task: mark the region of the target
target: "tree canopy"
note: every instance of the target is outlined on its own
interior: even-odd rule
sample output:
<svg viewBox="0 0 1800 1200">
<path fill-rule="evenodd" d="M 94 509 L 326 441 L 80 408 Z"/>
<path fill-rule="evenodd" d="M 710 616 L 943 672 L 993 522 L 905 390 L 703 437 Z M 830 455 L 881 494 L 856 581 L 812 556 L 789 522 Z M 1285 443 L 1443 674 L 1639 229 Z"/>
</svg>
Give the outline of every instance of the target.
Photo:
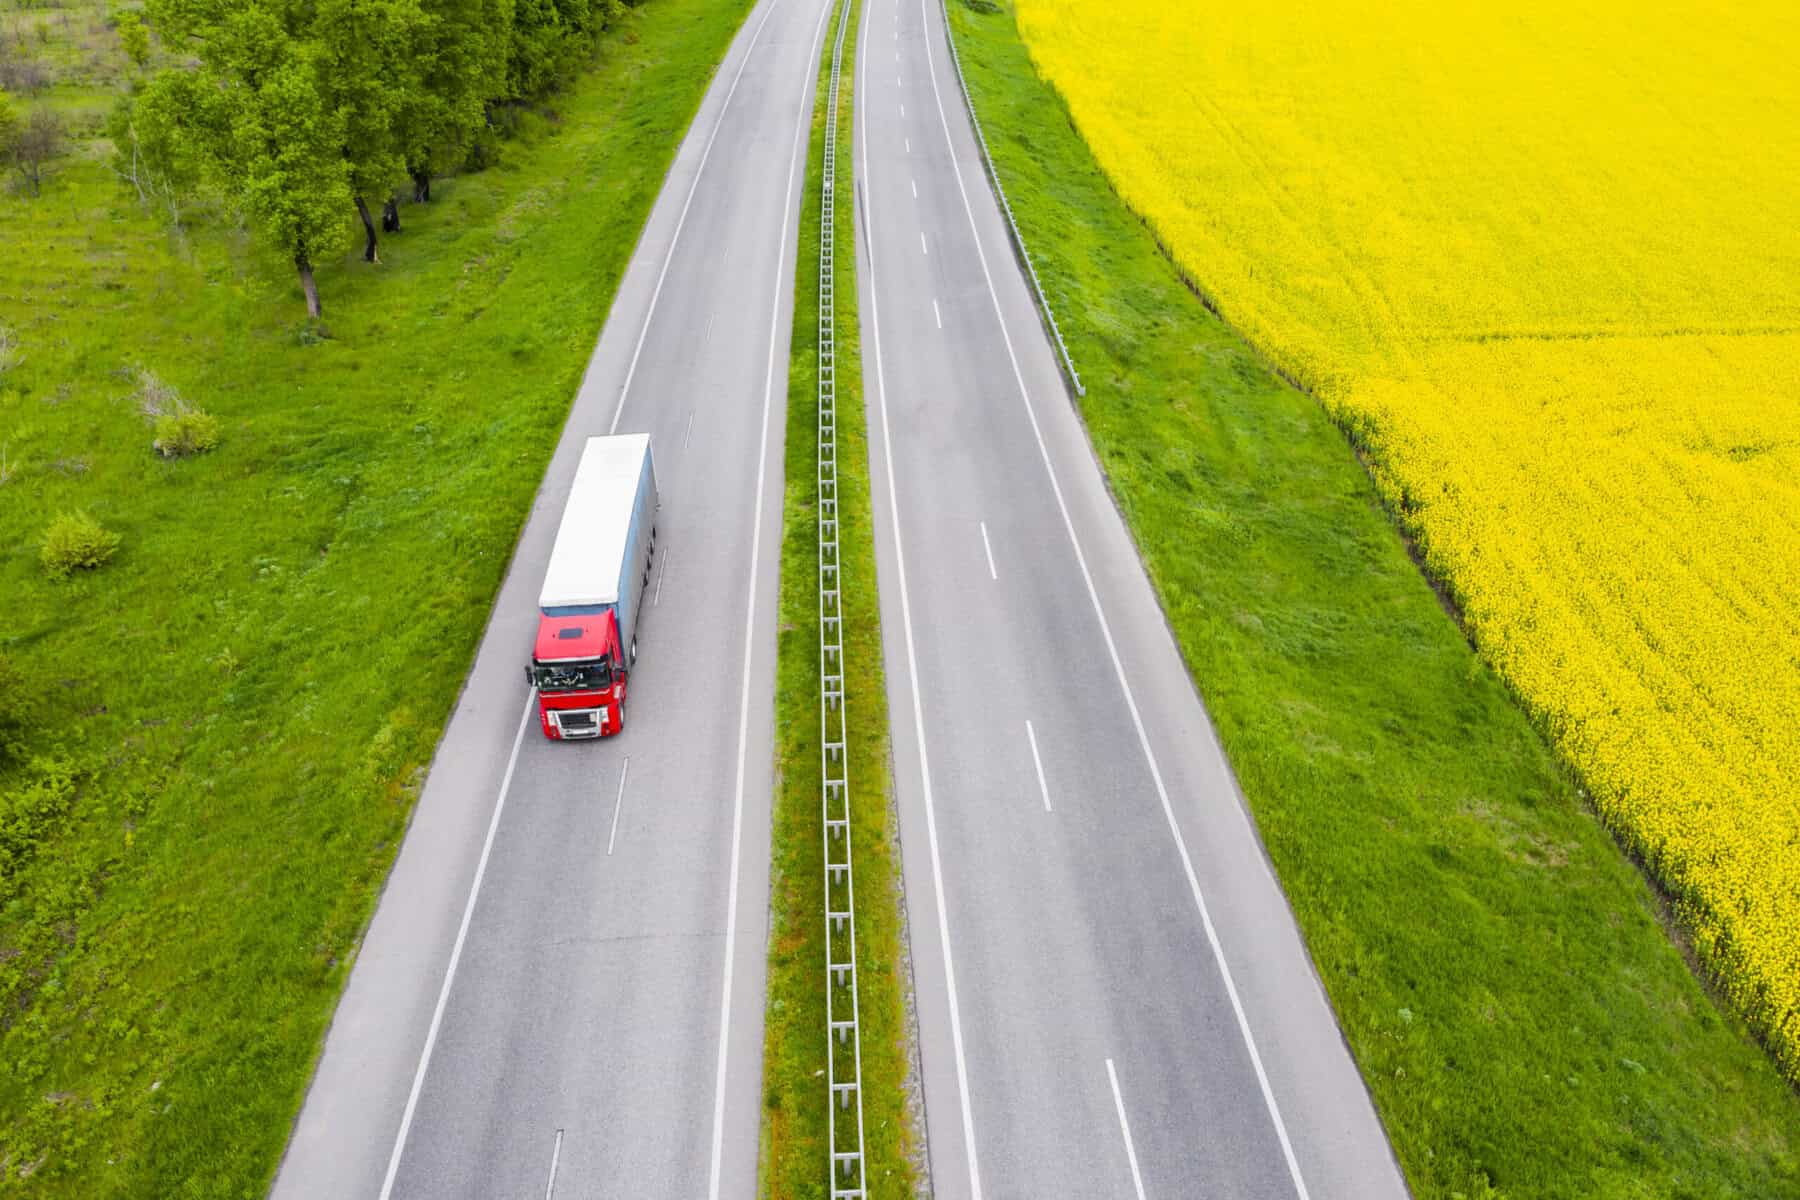
<svg viewBox="0 0 1800 1200">
<path fill-rule="evenodd" d="M 599 34 L 624 12 L 621 0 L 147 0 L 145 13 L 165 44 L 191 56 L 193 63 L 159 71 L 113 120 L 122 176 L 173 204 L 177 193 L 204 183 L 243 208 L 258 236 L 294 263 L 312 317 L 321 313 L 312 264 L 345 248 L 352 210 L 364 227 L 364 259 L 379 261 L 371 203 L 383 207 L 383 226 L 398 231 L 398 188 L 410 178 L 414 201 L 428 201 L 432 176 L 461 167 L 489 124 L 495 106 L 530 103 L 547 95 L 592 55 Z"/>
</svg>

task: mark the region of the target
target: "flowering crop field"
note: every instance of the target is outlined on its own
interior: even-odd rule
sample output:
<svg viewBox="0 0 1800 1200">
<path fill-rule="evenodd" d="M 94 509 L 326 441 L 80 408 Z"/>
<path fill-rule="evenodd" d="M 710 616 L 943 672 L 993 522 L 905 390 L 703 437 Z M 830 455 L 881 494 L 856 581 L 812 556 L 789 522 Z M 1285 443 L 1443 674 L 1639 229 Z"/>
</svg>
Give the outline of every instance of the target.
<svg viewBox="0 0 1800 1200">
<path fill-rule="evenodd" d="M 1017 0 L 1021 34 L 1113 183 L 1226 318 L 1318 397 L 1350 432 L 1431 569 L 1459 603 L 1470 634 L 1581 772 L 1603 817 L 1668 888 L 1705 965 L 1800 1082 L 1800 219 L 1799 8 L 1773 4 L 1567 5 L 1541 0 L 1470 9 L 1404 0 L 1372 14 L 1355 4 L 1172 5 L 1155 0 Z"/>
</svg>

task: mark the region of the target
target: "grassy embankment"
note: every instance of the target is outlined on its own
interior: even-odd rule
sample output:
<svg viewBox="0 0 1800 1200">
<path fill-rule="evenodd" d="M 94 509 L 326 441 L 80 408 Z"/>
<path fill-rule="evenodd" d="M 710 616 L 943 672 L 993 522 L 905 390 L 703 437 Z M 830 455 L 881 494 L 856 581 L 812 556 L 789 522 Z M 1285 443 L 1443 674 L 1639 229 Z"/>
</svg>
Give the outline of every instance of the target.
<svg viewBox="0 0 1800 1200">
<path fill-rule="evenodd" d="M 808 155 L 810 170 L 800 220 L 789 375 L 776 724 L 778 757 L 771 874 L 772 916 L 765 1045 L 762 1192 L 773 1200 L 826 1195 L 829 1170 L 825 1067 L 825 958 L 823 836 L 820 772 L 817 469 L 818 291 L 821 212 L 820 179 L 833 40 L 826 38 Z M 901 985 L 900 914 L 889 807 L 888 735 L 874 553 L 856 285 L 852 169 L 853 71 L 860 5 L 848 0 L 852 24 L 844 48 L 839 104 L 834 243 L 838 508 L 849 773 L 857 911 L 866 1162 L 872 1195 L 912 1195 L 913 1132 L 907 1121 L 905 1084 L 908 1062 Z"/>
<path fill-rule="evenodd" d="M 39 721 L 30 749 L 65 760 L 79 784 L 70 799 L 25 804 L 18 772 L 0 779 L 0 1158 L 5 1180 L 43 1196 L 243 1196 L 259 1192 L 276 1162 L 353 953 L 628 255 L 714 67 L 749 7 L 747 0 L 654 0 L 607 38 L 597 63 L 483 173 L 438 181 L 431 205 L 404 207 L 405 233 L 384 238 L 379 268 L 346 255 L 319 265 L 327 336 L 305 325 L 291 265 L 266 261 L 222 213 L 200 209 L 176 236 L 107 170 L 96 124 L 126 72 L 112 42 L 57 56 L 59 27 L 37 11 L 11 16 L 52 26 L 27 42 L 70 70 L 44 97 L 80 122 L 71 155 L 53 164 L 40 199 L 0 191 L 0 322 L 16 332 L 21 360 L 0 379 L 0 432 L 10 476 L 0 487 L 0 651 L 17 665 Z M 130 395 L 141 366 L 223 420 L 218 449 L 180 462 L 159 460 Z M 56 582 L 38 564 L 38 538 L 55 512 L 83 508 L 124 536 L 117 558 L 101 569 Z M 113 37 L 94 8 L 71 26 L 90 40 Z"/>
<path fill-rule="evenodd" d="M 1089 391 L 1081 410 L 1412 1186 L 1420 1196 L 1738 1197 L 1800 1194 L 1800 1105 L 1761 1050 L 1695 979 L 1668 933 L 1666 908 L 1599 824 L 1530 721 L 1473 652 L 1416 567 L 1346 439 L 1311 398 L 1293 389 L 1196 299 L 1145 228 L 1118 200 L 1019 41 L 1009 7 L 982 13 L 951 3 L 953 27 L 1001 173 Z"/>
</svg>

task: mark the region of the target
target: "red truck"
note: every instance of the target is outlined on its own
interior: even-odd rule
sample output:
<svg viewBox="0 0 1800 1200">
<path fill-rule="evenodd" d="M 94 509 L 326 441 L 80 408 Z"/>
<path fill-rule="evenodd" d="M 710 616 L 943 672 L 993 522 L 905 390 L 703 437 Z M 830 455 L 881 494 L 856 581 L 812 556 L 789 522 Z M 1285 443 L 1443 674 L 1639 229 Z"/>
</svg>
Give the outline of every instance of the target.
<svg viewBox="0 0 1800 1200">
<path fill-rule="evenodd" d="M 637 621 L 654 562 L 659 501 L 648 434 L 588 438 L 584 447 L 547 566 L 539 604 L 541 614 L 527 680 L 537 689 L 541 726 L 546 737 L 561 740 L 609 736 L 622 729 L 628 678 L 637 657 Z"/>
</svg>

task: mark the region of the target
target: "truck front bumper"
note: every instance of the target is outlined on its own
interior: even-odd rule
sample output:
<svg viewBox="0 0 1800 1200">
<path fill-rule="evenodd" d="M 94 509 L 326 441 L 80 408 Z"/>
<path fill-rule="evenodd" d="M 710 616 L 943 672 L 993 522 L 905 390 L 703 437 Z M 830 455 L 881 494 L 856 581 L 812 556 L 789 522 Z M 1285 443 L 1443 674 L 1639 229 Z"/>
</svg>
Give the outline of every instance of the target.
<svg viewBox="0 0 1800 1200">
<path fill-rule="evenodd" d="M 546 733 L 551 737 L 566 740 L 573 740 L 597 738 L 612 732 L 609 723 L 609 709 L 603 706 L 591 709 L 549 709 L 545 714 Z"/>
</svg>

